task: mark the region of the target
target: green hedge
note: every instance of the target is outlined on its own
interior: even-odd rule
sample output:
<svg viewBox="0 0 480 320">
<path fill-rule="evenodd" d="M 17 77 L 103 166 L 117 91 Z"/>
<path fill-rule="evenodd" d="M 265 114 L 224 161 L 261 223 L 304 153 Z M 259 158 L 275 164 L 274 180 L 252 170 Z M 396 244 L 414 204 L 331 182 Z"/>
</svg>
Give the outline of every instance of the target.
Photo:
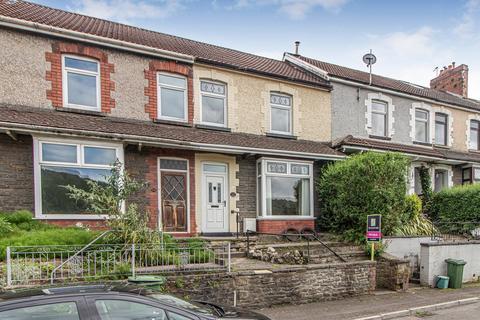
<svg viewBox="0 0 480 320">
<path fill-rule="evenodd" d="M 333 162 L 324 169 L 317 184 L 320 200 L 321 212 L 320 225 L 328 230 L 342 235 L 349 240 L 359 241 L 363 240 L 366 226 L 366 218 L 368 214 L 382 214 L 382 232 L 387 235 L 393 234 L 405 219 L 405 197 L 407 185 L 407 176 L 409 161 L 405 156 L 395 153 L 383 153 L 367 152 L 350 157 L 344 161 Z"/>
<path fill-rule="evenodd" d="M 446 189 L 434 194 L 431 207 L 431 213 L 433 218 L 437 224 L 442 225 L 457 223 L 472 222 L 480 222 L 480 184 L 474 184 L 472 185 L 456 186 L 452 188 Z"/>
</svg>

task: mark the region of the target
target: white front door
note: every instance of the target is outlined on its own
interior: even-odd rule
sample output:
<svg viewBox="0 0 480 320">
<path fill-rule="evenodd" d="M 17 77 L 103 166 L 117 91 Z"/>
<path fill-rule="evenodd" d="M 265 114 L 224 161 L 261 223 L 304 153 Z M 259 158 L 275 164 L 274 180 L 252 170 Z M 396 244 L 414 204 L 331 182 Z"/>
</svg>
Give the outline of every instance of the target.
<svg viewBox="0 0 480 320">
<path fill-rule="evenodd" d="M 228 217 L 227 213 L 226 188 L 226 165 L 213 165 L 209 164 L 204 166 L 204 170 L 203 174 L 204 178 L 203 206 L 203 232 L 209 233 L 222 232 L 228 232 Z M 213 172 L 207 170 L 217 170 Z"/>
</svg>

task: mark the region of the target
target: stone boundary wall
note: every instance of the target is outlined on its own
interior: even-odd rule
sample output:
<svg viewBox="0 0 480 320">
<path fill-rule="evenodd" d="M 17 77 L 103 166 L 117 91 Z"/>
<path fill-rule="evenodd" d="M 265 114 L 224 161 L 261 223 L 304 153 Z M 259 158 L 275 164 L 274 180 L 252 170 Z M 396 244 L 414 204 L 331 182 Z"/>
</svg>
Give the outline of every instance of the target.
<svg viewBox="0 0 480 320">
<path fill-rule="evenodd" d="M 410 268 L 410 264 L 409 260 L 404 259 L 400 259 L 394 256 L 387 253 L 383 253 L 377 258 L 376 277 L 376 282 L 377 288 L 383 288 L 396 291 L 404 291 L 408 290 L 409 286 L 409 281 L 411 272 Z"/>
<path fill-rule="evenodd" d="M 235 291 L 236 295 L 237 306 L 253 308 L 261 308 L 281 304 L 297 304 L 337 299 L 371 293 L 376 288 L 376 263 L 367 261 L 325 265 L 312 265 L 271 271 L 267 270 L 243 271 L 226 274 L 213 273 L 207 274 L 170 276 L 167 283 L 168 291 L 181 297 L 214 302 L 225 305 L 233 305 Z"/>
</svg>

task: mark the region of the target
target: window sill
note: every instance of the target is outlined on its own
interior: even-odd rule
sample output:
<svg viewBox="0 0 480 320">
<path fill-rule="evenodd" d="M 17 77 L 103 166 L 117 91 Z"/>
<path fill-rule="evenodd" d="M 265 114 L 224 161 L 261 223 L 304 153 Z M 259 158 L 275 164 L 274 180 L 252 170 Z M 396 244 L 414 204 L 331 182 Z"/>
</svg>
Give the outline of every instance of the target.
<svg viewBox="0 0 480 320">
<path fill-rule="evenodd" d="M 86 220 L 84 221 L 93 220 L 107 220 L 109 216 L 105 215 L 83 214 L 70 214 L 72 215 L 64 214 L 53 214 L 55 215 L 49 214 L 51 215 L 42 215 L 36 216 L 35 215 L 34 220 Z"/>
<path fill-rule="evenodd" d="M 201 124 L 196 124 L 195 127 L 199 129 L 212 130 L 216 131 L 231 132 L 231 128 L 226 127 L 216 126 Z"/>
<path fill-rule="evenodd" d="M 158 119 L 154 119 L 153 122 L 155 123 L 162 124 L 179 126 L 186 127 L 192 127 L 192 125 L 191 124 L 187 122 L 170 120 Z"/>
<path fill-rule="evenodd" d="M 263 217 L 259 217 L 257 216 L 256 220 L 314 220 L 317 218 L 310 216 L 275 216 Z"/>
<path fill-rule="evenodd" d="M 432 145 L 436 148 L 446 149 L 450 149 L 451 147 L 452 146 L 438 144 L 434 144 Z"/>
<path fill-rule="evenodd" d="M 480 153 L 480 150 L 470 149 L 469 148 L 468 152 L 475 153 Z"/>
<path fill-rule="evenodd" d="M 279 138 L 286 139 L 297 140 L 297 136 L 286 134 L 270 133 L 266 133 L 267 138 L 268 137 Z"/>
<path fill-rule="evenodd" d="M 100 111 L 86 110 L 73 108 L 65 107 L 55 107 L 55 110 L 61 112 L 67 112 L 79 114 L 91 115 L 96 116 L 105 117 L 108 115 L 105 113 Z"/>
<path fill-rule="evenodd" d="M 413 141 L 413 144 L 418 145 L 430 147 L 433 147 L 433 144 L 432 143 L 424 142 L 417 141 Z"/>
<path fill-rule="evenodd" d="M 393 139 L 390 137 L 385 136 L 369 135 L 369 138 L 373 139 L 384 140 L 389 141 Z"/>
</svg>

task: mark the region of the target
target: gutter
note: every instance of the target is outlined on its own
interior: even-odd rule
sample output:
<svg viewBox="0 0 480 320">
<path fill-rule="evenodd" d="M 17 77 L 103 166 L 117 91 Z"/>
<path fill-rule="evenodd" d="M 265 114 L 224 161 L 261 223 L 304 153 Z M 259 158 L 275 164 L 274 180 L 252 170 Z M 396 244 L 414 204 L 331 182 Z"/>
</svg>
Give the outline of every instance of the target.
<svg viewBox="0 0 480 320">
<path fill-rule="evenodd" d="M 194 60 L 193 56 L 166 50 L 149 47 L 120 40 L 112 39 L 84 33 L 32 22 L 0 15 L 0 26 L 36 33 L 78 41 L 125 51 L 167 59 L 193 64 Z"/>
<path fill-rule="evenodd" d="M 154 138 L 150 137 L 125 134 L 109 133 L 72 129 L 66 129 L 34 125 L 18 124 L 14 124 L 6 122 L 0 122 L 0 130 L 7 131 L 14 131 L 18 133 L 35 134 L 44 134 L 48 132 L 54 134 L 59 135 L 82 136 L 82 137 L 89 136 L 93 138 L 113 138 L 117 140 L 132 144 L 138 144 L 162 147 L 179 148 L 194 150 L 216 152 L 220 152 L 236 154 L 249 153 L 259 153 L 265 155 L 277 155 L 296 157 L 315 160 L 338 160 L 345 159 L 347 156 L 335 155 L 321 155 L 314 153 L 310 153 L 270 149 L 255 148 L 225 145 L 220 145 L 173 140 L 173 139 Z"/>
</svg>

